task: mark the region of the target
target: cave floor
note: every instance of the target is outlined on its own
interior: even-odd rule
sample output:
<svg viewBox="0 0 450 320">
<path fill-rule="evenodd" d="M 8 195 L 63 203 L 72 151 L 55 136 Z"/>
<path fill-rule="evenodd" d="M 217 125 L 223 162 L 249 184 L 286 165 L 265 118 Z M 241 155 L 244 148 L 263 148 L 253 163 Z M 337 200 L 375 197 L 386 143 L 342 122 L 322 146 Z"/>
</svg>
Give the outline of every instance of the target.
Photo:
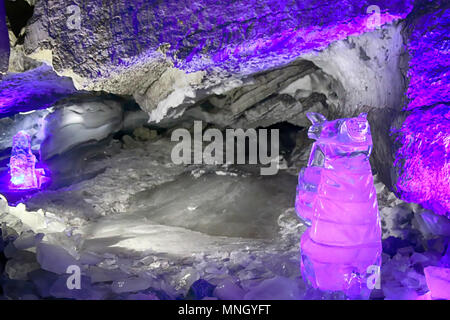
<svg viewBox="0 0 450 320">
<path fill-rule="evenodd" d="M 142 142 L 130 148 L 125 145 L 111 153 L 98 157 L 83 165 L 81 175 L 91 172 L 101 172 L 94 176 L 57 189 L 43 191 L 26 200 L 27 210 L 42 210 L 43 219 L 31 219 L 28 212 L 12 214 L 15 218 L 22 219 L 22 231 L 28 226 L 36 233 L 45 233 L 42 243 L 52 245 L 46 248 L 39 243 L 25 249 L 37 253 L 37 260 L 19 268 L 12 262 L 9 266 L 10 281 L 30 281 L 50 292 L 50 297 L 82 299 L 187 298 L 192 284 L 201 278 L 216 288 L 210 298 L 229 299 L 320 299 L 325 296 L 306 288 L 300 273 L 300 238 L 306 227 L 297 217 L 294 207 L 296 181 L 295 170 L 280 170 L 276 176 L 260 176 L 254 168 L 226 166 L 175 166 L 170 159 L 171 142 L 162 137 L 154 141 Z M 395 279 L 389 274 L 384 296 L 415 298 L 424 293 L 426 285 L 422 274 L 412 272 L 408 256 L 397 255 L 393 259 L 383 254 L 383 262 L 389 272 L 400 262 L 403 278 Z M 69 291 L 61 284 L 44 281 L 50 276 L 46 273 L 35 275 L 30 279 L 26 273 L 53 264 L 54 259 L 66 264 L 75 263 L 82 268 L 85 290 L 80 292 Z M 380 211 L 405 205 L 380 183 L 376 182 Z M 55 248 L 62 248 L 71 255 L 63 255 Z M 62 270 L 45 270 L 55 272 Z"/>
</svg>

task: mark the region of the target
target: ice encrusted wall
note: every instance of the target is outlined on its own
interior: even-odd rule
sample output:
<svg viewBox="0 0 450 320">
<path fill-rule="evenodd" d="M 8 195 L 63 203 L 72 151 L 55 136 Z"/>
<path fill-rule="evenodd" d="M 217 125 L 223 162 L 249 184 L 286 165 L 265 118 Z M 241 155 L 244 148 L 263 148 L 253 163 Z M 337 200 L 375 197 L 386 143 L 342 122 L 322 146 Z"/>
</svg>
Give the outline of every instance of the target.
<svg viewBox="0 0 450 320">
<path fill-rule="evenodd" d="M 421 1 L 407 19 L 408 47 L 410 58 L 408 74 L 409 78 L 409 87 L 407 91 L 408 103 L 404 108 L 408 114 L 403 124 L 395 130 L 399 147 L 396 153 L 394 165 L 396 172 L 396 192 L 403 200 L 419 203 L 436 212 L 450 217 L 450 76 L 449 72 L 450 60 L 448 33 L 450 25 L 450 4 L 445 1 Z"/>
</svg>

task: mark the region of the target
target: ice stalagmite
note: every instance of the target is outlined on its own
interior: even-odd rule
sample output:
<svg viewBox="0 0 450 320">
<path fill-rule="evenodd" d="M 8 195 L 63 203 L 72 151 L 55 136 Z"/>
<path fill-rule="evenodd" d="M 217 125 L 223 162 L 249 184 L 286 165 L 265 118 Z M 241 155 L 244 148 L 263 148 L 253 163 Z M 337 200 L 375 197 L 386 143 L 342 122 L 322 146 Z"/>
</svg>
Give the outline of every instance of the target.
<svg viewBox="0 0 450 320">
<path fill-rule="evenodd" d="M 31 140 L 28 134 L 24 131 L 20 131 L 15 135 L 13 139 L 12 154 L 10 160 L 10 187 L 13 189 L 35 189 L 40 187 L 40 180 L 37 174 L 35 166 L 37 161 L 31 150 Z"/>
<path fill-rule="evenodd" d="M 328 292 L 342 292 L 353 298 L 368 298 L 370 292 L 379 282 L 378 274 L 381 260 L 381 227 L 376 194 L 369 159 L 372 148 L 372 139 L 365 113 L 356 118 L 340 119 L 329 122 L 322 114 L 308 113 L 308 117 L 313 123 L 308 132 L 308 136 L 316 141 L 313 145 L 308 166 L 302 169 L 299 175 L 296 202 L 297 213 L 310 226 L 301 238 L 301 267 L 304 280 L 313 287 Z"/>
</svg>

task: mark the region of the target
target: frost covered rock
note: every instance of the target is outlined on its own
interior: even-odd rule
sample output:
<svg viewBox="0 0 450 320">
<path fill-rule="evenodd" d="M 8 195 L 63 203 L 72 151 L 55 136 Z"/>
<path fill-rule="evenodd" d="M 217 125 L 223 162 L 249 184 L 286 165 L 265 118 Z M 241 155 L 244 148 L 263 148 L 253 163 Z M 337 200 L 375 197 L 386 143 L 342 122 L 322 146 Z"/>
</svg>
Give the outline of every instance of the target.
<svg viewBox="0 0 450 320">
<path fill-rule="evenodd" d="M 81 275 L 80 289 L 69 289 L 67 283 L 69 276 L 65 275 L 60 275 L 57 279 L 52 285 L 50 289 L 49 294 L 53 297 L 57 298 L 61 298 L 81 300 L 102 300 L 106 298 L 109 293 L 108 289 L 101 287 L 96 286 L 92 286 L 89 278 Z"/>
<path fill-rule="evenodd" d="M 403 239 L 407 237 L 410 231 L 411 227 L 411 223 L 414 217 L 414 212 L 409 208 L 403 204 L 391 207 L 389 206 L 382 207 L 380 211 L 380 216 L 382 220 L 382 225 L 383 239 L 390 237 L 390 236 Z"/>
<path fill-rule="evenodd" d="M 450 218 L 450 182 L 448 178 L 450 170 L 448 134 L 450 130 L 450 112 L 448 106 L 450 99 L 448 85 L 450 78 L 448 71 L 449 63 L 447 22 L 450 18 L 447 1 L 435 0 L 437 1 L 425 1 L 416 6 L 405 22 L 405 32 L 407 39 L 407 49 L 409 53 L 409 67 L 407 75 L 409 79 L 409 86 L 407 92 L 408 101 L 404 108 L 407 112 L 402 116 L 402 120 L 394 126 L 395 140 L 396 145 L 394 166 L 392 174 L 397 195 L 404 200 L 421 204 L 426 208 Z"/>
<path fill-rule="evenodd" d="M 123 279 L 127 277 L 126 273 L 119 269 L 106 269 L 95 266 L 90 266 L 87 272 L 87 274 L 91 279 L 91 283 L 108 282 L 117 281 Z"/>
<path fill-rule="evenodd" d="M 142 291 L 147 289 L 151 286 L 152 282 L 150 280 L 138 277 L 129 277 L 131 278 L 127 278 L 114 281 L 111 286 L 113 292 L 117 293 L 136 292 Z"/>
<path fill-rule="evenodd" d="M 224 279 L 223 281 L 219 282 L 214 291 L 213 295 L 217 297 L 222 300 L 243 300 L 245 295 L 245 291 L 239 286 L 231 280 L 229 279 Z"/>
<path fill-rule="evenodd" d="M 157 136 L 158 135 L 156 130 L 151 130 L 145 127 L 138 127 L 133 131 L 133 135 L 140 141 L 147 141 L 156 138 Z"/>
<path fill-rule="evenodd" d="M 66 225 L 53 215 L 50 213 L 46 213 L 41 210 L 35 211 L 27 211 L 24 204 L 20 204 L 15 207 L 9 207 L 9 214 L 2 216 L 1 220 L 9 221 L 14 222 L 21 225 L 19 234 L 23 231 L 30 230 L 36 233 L 43 233 L 62 232 L 66 227 Z"/>
</svg>

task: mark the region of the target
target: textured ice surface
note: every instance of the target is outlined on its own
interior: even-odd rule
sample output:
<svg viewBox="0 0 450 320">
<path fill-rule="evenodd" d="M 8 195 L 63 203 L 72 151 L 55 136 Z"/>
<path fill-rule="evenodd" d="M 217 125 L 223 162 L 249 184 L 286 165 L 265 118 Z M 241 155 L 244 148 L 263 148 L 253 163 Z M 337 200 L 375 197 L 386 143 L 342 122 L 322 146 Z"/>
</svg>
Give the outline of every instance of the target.
<svg viewBox="0 0 450 320">
<path fill-rule="evenodd" d="M 450 90 L 450 56 L 448 36 L 450 13 L 448 1 L 425 1 L 414 9 L 406 21 L 406 30 L 409 34 L 407 46 L 410 58 L 408 74 L 409 78 L 409 86 L 407 92 L 408 102 L 403 109 L 410 111 L 403 124 L 396 133 L 399 147 L 396 153 L 394 167 L 397 172 L 396 191 L 399 197 L 405 201 L 419 203 L 425 207 L 450 218 L 450 113 L 449 108 Z"/>
<path fill-rule="evenodd" d="M 277 220 L 280 213 L 289 208 L 293 195 L 285 190 L 295 187 L 295 180 L 292 176 L 282 173 L 278 175 L 268 177 L 242 174 L 223 171 L 213 171 L 196 178 L 191 174 L 185 174 L 170 182 L 153 189 L 136 194 L 131 200 L 132 204 L 128 210 L 160 224 L 182 227 L 215 236 L 220 236 L 254 238 L 274 238 L 278 231 Z"/>
<path fill-rule="evenodd" d="M 314 287 L 326 291 L 342 291 L 351 296 L 368 295 L 367 284 L 367 267 L 380 265 L 381 245 L 381 228 L 376 195 L 369 160 L 372 144 L 370 130 L 365 113 L 356 118 L 328 121 L 321 114 L 307 113 L 308 117 L 313 123 L 308 133 L 309 137 L 317 141 L 313 144 L 308 166 L 300 172 L 296 203 L 297 212 L 311 227 L 303 234 L 301 242 L 302 258 L 302 273 L 306 281 Z"/>
</svg>

